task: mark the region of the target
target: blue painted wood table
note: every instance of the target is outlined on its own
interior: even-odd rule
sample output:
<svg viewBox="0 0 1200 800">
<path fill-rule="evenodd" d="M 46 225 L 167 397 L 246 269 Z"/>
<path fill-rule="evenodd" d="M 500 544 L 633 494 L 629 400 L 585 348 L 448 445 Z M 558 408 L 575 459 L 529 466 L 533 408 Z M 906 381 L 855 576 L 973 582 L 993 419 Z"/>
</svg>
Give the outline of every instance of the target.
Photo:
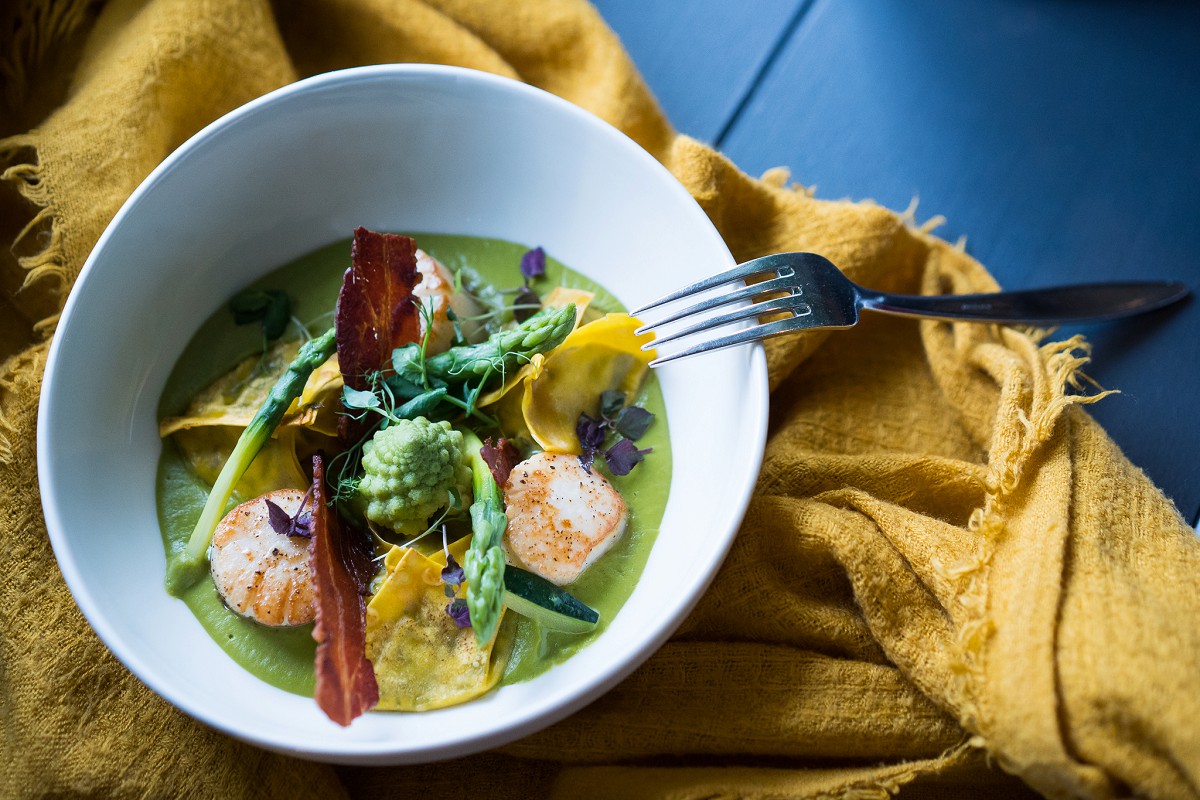
<svg viewBox="0 0 1200 800">
<path fill-rule="evenodd" d="M 1068 0 L 754 0 L 738 4 L 721 0 L 596 0 L 600 11 L 622 39 L 678 130 L 715 145 L 751 175 L 781 165 L 821 197 L 875 200 L 900 210 L 919 197 L 921 219 L 941 213 L 948 221 L 937 233 L 952 241 L 965 235 L 968 251 L 988 267 L 1006 289 L 1124 278 L 1173 278 L 1200 292 L 1200 6 L 1194 3 L 1080 2 Z M 1194 299 L 1140 319 L 1085 329 L 1095 348 L 1089 374 L 1103 386 L 1121 391 L 1090 409 L 1129 456 L 1170 496 L 1194 525 L 1200 515 L 1200 300 Z"/>
</svg>

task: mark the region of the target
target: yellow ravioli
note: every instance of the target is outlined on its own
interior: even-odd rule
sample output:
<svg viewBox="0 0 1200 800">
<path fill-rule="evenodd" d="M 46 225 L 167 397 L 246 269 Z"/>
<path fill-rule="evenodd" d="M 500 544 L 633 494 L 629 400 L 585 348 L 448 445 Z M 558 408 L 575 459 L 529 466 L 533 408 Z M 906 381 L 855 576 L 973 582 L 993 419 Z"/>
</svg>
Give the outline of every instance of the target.
<svg viewBox="0 0 1200 800">
<path fill-rule="evenodd" d="M 511 626 L 501 624 L 492 640 L 480 649 L 470 627 L 458 628 L 445 609 L 451 600 L 446 597 L 440 575 L 446 559 L 441 551 L 430 558 L 411 548 L 392 547 L 384 561 L 386 577 L 368 605 L 366 616 L 366 654 L 373 664 L 380 695 L 378 710 L 422 711 L 459 704 L 487 692 L 499 681 L 513 646 Z M 470 539 L 466 536 L 448 549 L 461 564 Z"/>
<path fill-rule="evenodd" d="M 160 436 L 172 438 L 194 473 L 209 484 L 213 484 L 244 429 L 254 417 L 278 378 L 297 354 L 299 343 L 293 340 L 274 344 L 264 356 L 247 358 L 197 394 L 182 415 L 163 419 L 160 423 Z M 293 401 L 281 424 L 254 459 L 234 490 L 235 499 L 247 500 L 277 489 L 292 488 L 306 490 L 310 484 L 297 458 L 297 436 L 307 431 L 333 436 L 337 433 L 337 414 L 342 386 L 342 379 L 336 355 L 311 373 L 299 399 Z"/>
<path fill-rule="evenodd" d="M 298 461 L 294 434 L 288 430 L 279 430 L 275 438 L 268 440 L 234 488 L 233 496 L 240 501 L 248 500 L 278 489 L 295 489 L 306 491 L 310 484 Z M 210 485 L 214 484 L 221 469 L 233 450 L 243 428 L 221 425 L 206 425 L 177 431 L 172 438 L 195 475 Z"/>
<path fill-rule="evenodd" d="M 634 330 L 642 324 L 638 319 L 623 314 L 611 314 L 574 330 L 559 347 L 549 353 L 533 375 L 526 381 L 522 398 L 522 417 L 532 437 L 545 451 L 553 453 L 580 453 L 580 444 L 575 429 L 582 412 L 596 418 L 599 414 L 599 397 L 603 391 L 618 390 L 629 396 L 635 392 L 643 379 L 649 363 L 655 356 L 653 350 L 641 351 L 641 346 L 654 340 L 651 334 L 635 335 Z"/>
<path fill-rule="evenodd" d="M 306 382 L 300 397 L 293 402 L 282 424 L 298 426 L 329 436 L 338 436 L 338 414 L 341 408 L 340 401 L 344 384 L 337 355 L 335 354 L 322 365 L 313 371 Z"/>
<path fill-rule="evenodd" d="M 261 357 L 253 356 L 246 359 L 199 392 L 180 416 L 163 418 L 159 423 L 160 436 L 164 438 L 179 431 L 208 426 L 228 426 L 243 428 L 249 424 L 279 377 L 295 357 L 301 345 L 297 340 L 276 343 Z M 336 355 L 310 374 L 300 397 L 292 402 L 280 426 L 299 426 L 336 436 L 336 415 L 342 387 L 342 380 Z"/>
</svg>

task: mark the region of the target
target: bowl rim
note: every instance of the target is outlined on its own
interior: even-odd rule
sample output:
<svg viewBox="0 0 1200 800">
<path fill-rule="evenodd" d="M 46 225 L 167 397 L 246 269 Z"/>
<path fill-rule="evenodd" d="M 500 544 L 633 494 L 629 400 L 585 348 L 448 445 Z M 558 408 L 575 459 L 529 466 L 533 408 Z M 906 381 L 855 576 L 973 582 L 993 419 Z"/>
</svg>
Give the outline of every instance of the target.
<svg viewBox="0 0 1200 800">
<path fill-rule="evenodd" d="M 583 708 L 629 675 L 661 647 L 693 609 L 721 567 L 744 517 L 757 480 L 758 468 L 746 471 L 735 493 L 737 504 L 728 533 L 684 588 L 687 599 L 661 620 L 654 633 L 606 670 L 600 670 L 566 701 L 536 715 L 465 734 L 454 742 L 429 745 L 383 740 L 327 740 L 309 747 L 272 741 L 240 731 L 203 707 L 173 695 L 96 607 L 72 550 L 59 511 L 53 452 L 50 446 L 54 417 L 51 399 L 61 378 L 56 369 L 60 351 L 75 308 L 113 233 L 138 204 L 181 160 L 221 131 L 296 96 L 361 82 L 437 78 L 473 82 L 497 91 L 528 96 L 601 132 L 619 149 L 665 179 L 681 202 L 693 206 L 733 264 L 733 259 L 714 225 L 683 185 L 662 164 L 628 136 L 590 112 L 554 94 L 513 79 L 466 68 L 429 64 L 381 64 L 327 72 L 290 83 L 241 105 L 206 125 L 172 152 L 141 181 L 106 226 L 81 269 L 61 313 L 56 333 L 49 347 L 40 396 L 36 439 L 39 491 L 47 531 L 59 568 L 75 603 L 106 647 L 136 678 L 169 703 L 212 728 L 259 747 L 306 759 L 350 764 L 421 763 L 473 753 L 511 742 L 550 725 Z M 761 343 L 751 345 L 741 430 L 748 439 L 750 463 L 761 464 L 765 449 L 769 398 L 765 352 Z"/>
</svg>

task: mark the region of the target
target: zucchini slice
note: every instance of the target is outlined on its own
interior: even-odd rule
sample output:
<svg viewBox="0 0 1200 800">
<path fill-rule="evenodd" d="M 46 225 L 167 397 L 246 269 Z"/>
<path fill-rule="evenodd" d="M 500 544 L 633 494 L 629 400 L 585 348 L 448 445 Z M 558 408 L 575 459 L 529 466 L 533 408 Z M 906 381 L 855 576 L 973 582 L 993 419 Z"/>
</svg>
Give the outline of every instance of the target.
<svg viewBox="0 0 1200 800">
<path fill-rule="evenodd" d="M 585 633 L 595 630 L 600 614 L 570 594 L 549 581 L 535 574 L 511 565 L 506 565 L 504 576 L 505 587 L 504 604 L 513 611 L 536 621 L 549 630 L 571 633 Z"/>
</svg>

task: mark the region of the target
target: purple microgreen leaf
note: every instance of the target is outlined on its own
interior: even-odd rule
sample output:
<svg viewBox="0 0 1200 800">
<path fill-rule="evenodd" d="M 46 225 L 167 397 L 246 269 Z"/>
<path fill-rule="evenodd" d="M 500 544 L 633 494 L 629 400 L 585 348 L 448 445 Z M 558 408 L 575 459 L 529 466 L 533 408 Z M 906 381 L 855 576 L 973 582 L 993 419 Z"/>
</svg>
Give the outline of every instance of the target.
<svg viewBox="0 0 1200 800">
<path fill-rule="evenodd" d="M 465 581 L 465 574 L 463 569 L 456 561 L 452 555 L 447 554 L 447 564 L 440 574 L 442 582 L 456 589 Z"/>
<path fill-rule="evenodd" d="M 597 449 L 603 446 L 606 434 L 605 430 L 606 424 L 603 420 L 591 418 L 587 413 L 582 413 L 577 422 L 576 432 L 584 449 Z"/>
<path fill-rule="evenodd" d="M 312 538 L 314 525 L 313 514 L 309 511 L 301 511 L 293 521 L 292 531 L 288 535 L 306 538 Z"/>
<path fill-rule="evenodd" d="M 466 628 L 471 626 L 469 611 L 465 599 L 460 598 L 454 600 L 446 606 L 446 612 L 451 618 L 457 628 Z"/>
<path fill-rule="evenodd" d="M 534 315 L 541 308 L 541 299 L 533 290 L 526 286 L 520 289 L 514 301 L 513 310 L 514 319 L 519 323 L 523 322 Z"/>
<path fill-rule="evenodd" d="M 526 280 L 542 277 L 545 273 L 545 250 L 540 246 L 526 252 L 522 257 L 520 265 L 521 273 Z"/>
<path fill-rule="evenodd" d="M 357 390 L 346 384 L 343 388 L 343 403 L 347 408 L 366 409 L 380 406 L 380 401 L 374 392 L 366 390 Z"/>
<path fill-rule="evenodd" d="M 287 512 L 278 505 L 269 499 L 264 499 L 268 510 L 268 520 L 270 525 L 275 532 L 280 535 L 286 536 L 290 535 L 293 527 L 293 520 Z"/>
<path fill-rule="evenodd" d="M 264 498 L 268 511 L 268 521 L 273 530 L 278 534 L 284 536 L 296 536 L 306 538 L 312 538 L 314 523 L 312 510 L 306 510 L 309 503 L 310 495 L 306 494 L 302 500 L 299 508 L 295 517 L 289 516 L 285 510 L 271 500 Z"/>
<path fill-rule="evenodd" d="M 618 476 L 626 475 L 639 463 L 643 460 L 646 454 L 652 452 L 652 447 L 640 451 L 631 439 L 622 439 L 617 442 L 604 453 L 605 459 L 612 474 Z"/>
<path fill-rule="evenodd" d="M 592 418 L 586 412 L 581 414 L 577 422 L 576 431 L 583 451 L 594 451 L 602 447 L 606 439 L 608 425 L 605 420 Z"/>
<path fill-rule="evenodd" d="M 621 409 L 612 421 L 612 427 L 620 434 L 628 439 L 637 441 L 654 421 L 654 414 L 639 406 L 629 406 Z"/>
<path fill-rule="evenodd" d="M 607 424 L 604 420 L 591 418 L 588 414 L 582 412 L 577 422 L 576 431 L 581 447 L 581 453 L 579 457 L 581 465 L 590 473 L 595 454 L 603 446 L 606 436 L 606 430 Z"/>
<path fill-rule="evenodd" d="M 601 393 L 600 398 L 600 413 L 603 418 L 610 420 L 618 414 L 625 404 L 625 393 L 614 390 L 608 390 Z"/>
</svg>

